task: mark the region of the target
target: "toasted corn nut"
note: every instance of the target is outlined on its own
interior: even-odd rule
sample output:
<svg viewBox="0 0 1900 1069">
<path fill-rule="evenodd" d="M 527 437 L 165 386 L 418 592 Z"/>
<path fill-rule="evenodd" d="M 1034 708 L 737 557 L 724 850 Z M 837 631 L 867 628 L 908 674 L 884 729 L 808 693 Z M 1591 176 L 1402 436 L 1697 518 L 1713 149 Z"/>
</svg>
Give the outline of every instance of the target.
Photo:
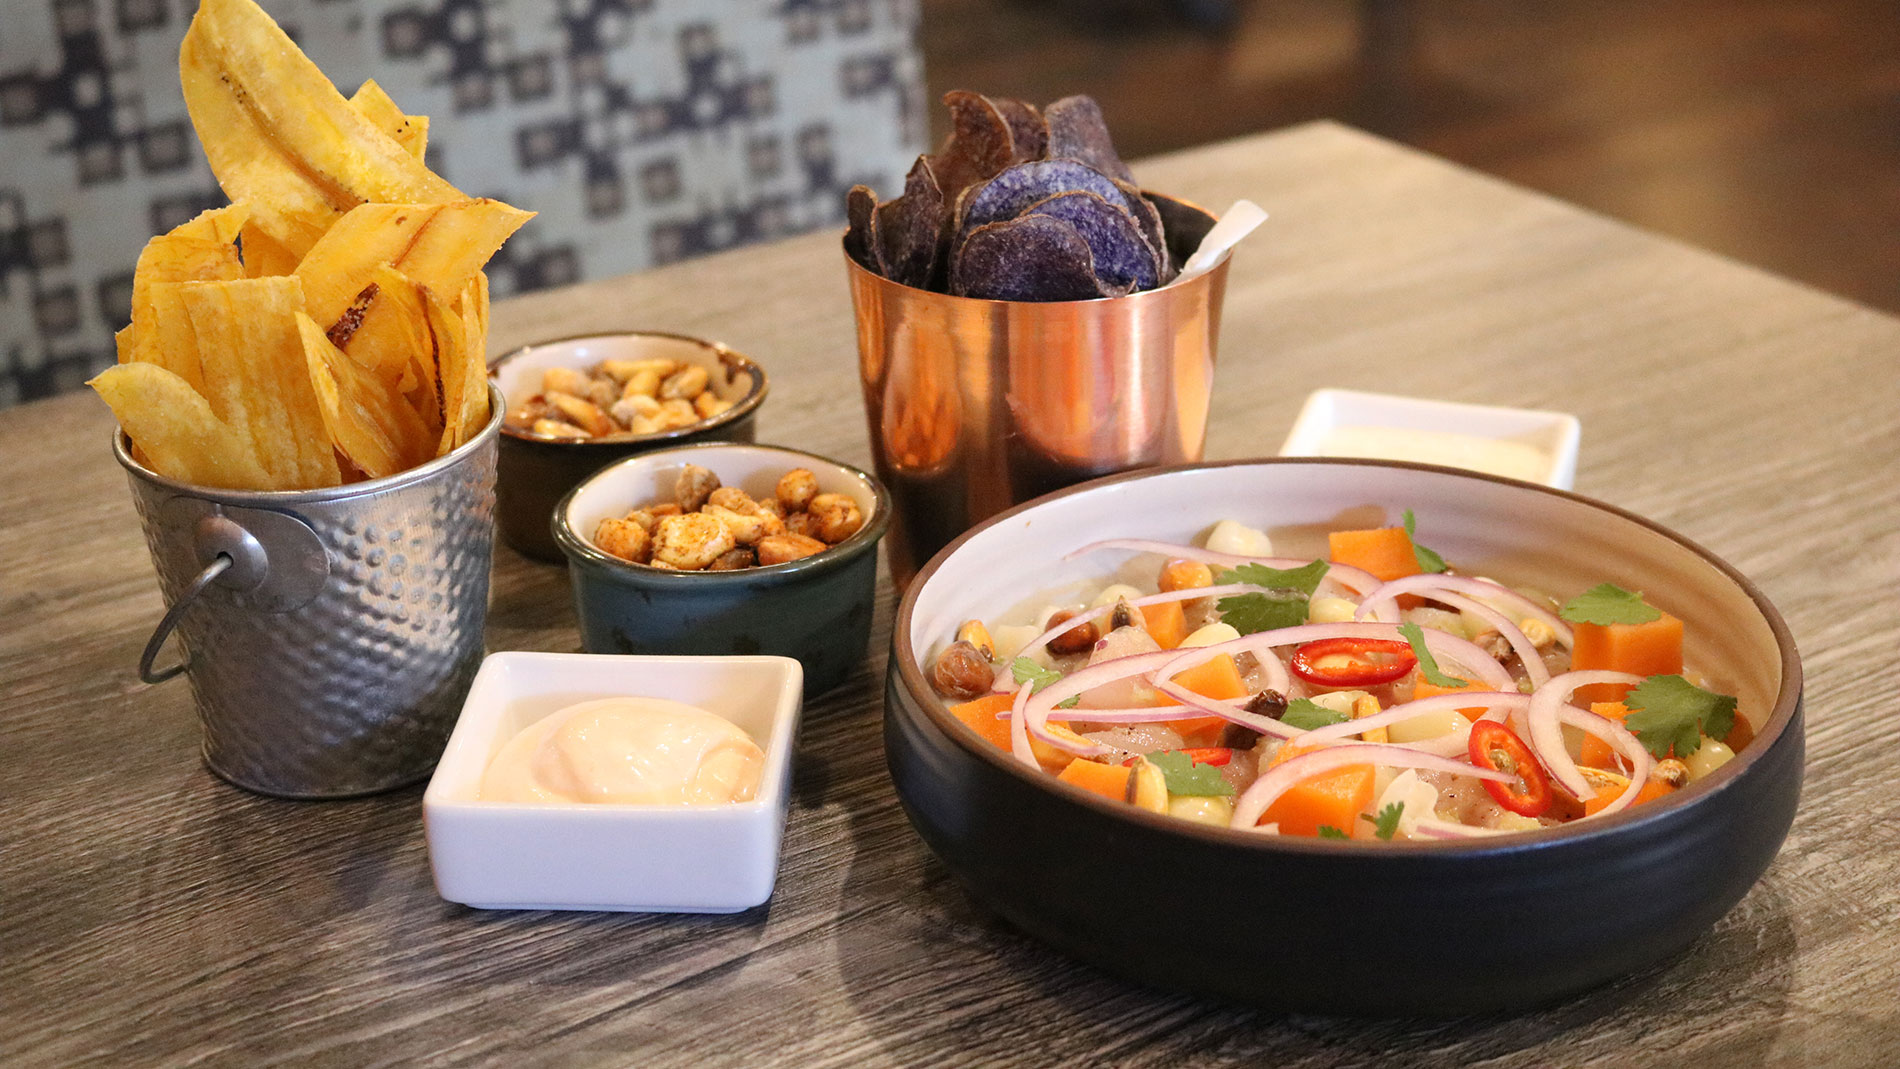
<svg viewBox="0 0 1900 1069">
<path fill-rule="evenodd" d="M 785 518 L 786 532 L 812 538 L 812 533 L 816 525 L 815 521 L 808 513 L 801 511 L 795 511 L 788 514 Z"/>
<path fill-rule="evenodd" d="M 623 382 L 621 392 L 622 399 L 638 397 L 656 399 L 662 380 L 661 374 L 651 369 L 637 371 Z"/>
<path fill-rule="evenodd" d="M 610 359 L 599 362 L 594 369 L 597 374 L 605 375 L 611 378 L 617 383 L 624 383 L 631 375 L 636 367 L 635 362 L 624 360 Z"/>
<path fill-rule="evenodd" d="M 610 417 L 597 406 L 582 397 L 560 392 L 550 392 L 545 395 L 548 401 L 568 423 L 585 428 L 591 435 L 608 435 L 618 429 Z"/>
<path fill-rule="evenodd" d="M 1181 559 L 1167 561 L 1161 570 L 1158 583 L 1160 591 L 1166 592 L 1214 586 L 1212 568 L 1203 562 Z"/>
<path fill-rule="evenodd" d="M 1085 621 L 1077 626 L 1061 633 L 1048 641 L 1047 647 L 1052 654 L 1063 655 L 1085 653 L 1091 650 L 1100 637 L 1100 631 L 1093 622 Z M 1060 610 L 1050 617 L 1048 626 L 1053 627 L 1076 617 L 1077 613 L 1067 610 Z"/>
<path fill-rule="evenodd" d="M 994 668 L 980 649 L 960 637 L 937 657 L 931 668 L 931 681 L 938 694 L 963 700 L 973 699 L 990 691 L 994 680 Z"/>
<path fill-rule="evenodd" d="M 1351 715 L 1353 719 L 1363 719 L 1377 714 L 1383 710 L 1378 700 L 1369 693 L 1361 692 L 1353 699 Z M 1359 733 L 1363 742 L 1384 744 L 1389 742 L 1388 729 L 1383 726 Z"/>
<path fill-rule="evenodd" d="M 775 496 L 788 513 L 806 511 L 818 492 L 816 476 L 808 469 L 798 468 L 786 472 L 778 481 L 775 488 Z"/>
<path fill-rule="evenodd" d="M 657 569 L 664 570 L 683 570 L 677 566 L 658 559 L 651 559 L 646 562 L 647 566 Z"/>
<path fill-rule="evenodd" d="M 689 402 L 677 399 L 661 401 L 661 409 L 655 419 L 664 429 L 676 429 L 690 426 L 699 422 L 700 418 Z"/>
<path fill-rule="evenodd" d="M 523 430 L 531 429 L 536 422 L 550 417 L 552 410 L 539 395 L 509 411 L 506 417 L 506 422 L 509 426 Z"/>
<path fill-rule="evenodd" d="M 689 401 L 708 388 L 711 373 L 704 366 L 696 365 L 688 365 L 668 376 L 662 381 L 659 391 L 659 396 L 662 400 L 671 399 L 681 399 Z"/>
<path fill-rule="evenodd" d="M 651 508 L 642 508 L 629 511 L 624 518 L 628 521 L 638 524 L 650 535 L 655 529 L 661 516 Z"/>
<path fill-rule="evenodd" d="M 721 488 L 721 483 L 717 475 L 702 466 L 691 464 L 685 464 L 677 477 L 675 489 L 675 501 L 683 512 L 694 512 L 706 504 L 713 492 Z"/>
<path fill-rule="evenodd" d="M 698 415 L 703 419 L 710 419 L 732 408 L 733 403 L 721 398 L 709 390 L 701 393 L 693 399 L 693 405 Z"/>
<path fill-rule="evenodd" d="M 1167 810 L 1169 815 L 1186 820 L 1225 828 L 1230 824 L 1233 813 L 1233 805 L 1229 798 L 1215 796 L 1171 796 Z"/>
<path fill-rule="evenodd" d="M 1133 626 L 1147 631 L 1146 617 L 1136 609 L 1130 606 L 1125 598 L 1118 601 L 1109 616 L 1109 630 L 1115 630 L 1124 627 Z"/>
<path fill-rule="evenodd" d="M 993 660 L 995 655 L 995 647 L 987 628 L 980 620 L 972 619 L 960 626 L 956 636 L 958 640 L 968 642 L 987 659 Z"/>
<path fill-rule="evenodd" d="M 1072 761 L 1079 759 L 1073 753 L 1047 743 L 1031 734 L 1030 747 L 1040 766 L 1051 773 L 1058 773 Z M 1092 740 L 1087 739 L 1060 723 L 1050 722 L 1044 725 L 1044 730 L 1053 736 L 1081 747 L 1093 746 Z"/>
<path fill-rule="evenodd" d="M 1689 768 L 1684 761 L 1674 758 L 1667 758 L 1658 762 L 1651 771 L 1650 778 L 1660 781 L 1673 788 L 1680 788 L 1687 785 L 1691 778 Z"/>
<path fill-rule="evenodd" d="M 1545 621 L 1535 618 L 1526 618 L 1518 622 L 1520 629 L 1539 651 L 1546 650 L 1556 641 L 1556 633 Z"/>
<path fill-rule="evenodd" d="M 1597 791 L 1620 791 L 1628 787 L 1630 782 L 1627 777 L 1617 773 L 1588 766 L 1578 766 L 1578 770 L 1586 781 Z"/>
<path fill-rule="evenodd" d="M 727 527 L 736 543 L 741 546 L 753 546 L 772 533 L 778 533 L 770 530 L 771 517 L 760 513 L 742 512 L 719 505 L 709 503 L 702 508 L 700 515 L 712 516 Z"/>
<path fill-rule="evenodd" d="M 759 511 L 773 515 L 783 521 L 786 516 L 786 510 L 776 497 L 769 497 L 756 503 Z"/>
<path fill-rule="evenodd" d="M 684 511 L 677 503 L 667 502 L 647 506 L 645 510 L 657 517 L 680 514 Z"/>
<path fill-rule="evenodd" d="M 1140 757 L 1136 761 L 1128 792 L 1128 801 L 1137 807 L 1165 815 L 1169 810 L 1169 796 L 1164 775 L 1159 767 L 1145 757 Z"/>
<path fill-rule="evenodd" d="M 829 547 L 819 540 L 792 533 L 784 533 L 763 537 L 756 546 L 761 565 L 779 564 L 803 558 L 822 552 Z"/>
<path fill-rule="evenodd" d="M 610 376 L 619 382 L 625 383 L 637 375 L 644 373 L 651 373 L 658 379 L 670 374 L 678 368 L 677 362 L 670 359 L 658 358 L 639 360 L 621 360 L 613 359 L 602 361 L 596 369 Z"/>
<path fill-rule="evenodd" d="M 739 570 L 756 566 L 758 562 L 755 551 L 751 547 L 742 545 L 731 550 L 717 558 L 705 570 L 712 571 Z"/>
<path fill-rule="evenodd" d="M 741 488 L 729 486 L 721 486 L 709 495 L 707 504 L 720 506 L 741 513 L 754 513 L 758 511 L 758 503 Z"/>
<path fill-rule="evenodd" d="M 664 517 L 659 523 L 653 536 L 652 559 L 686 570 L 702 570 L 720 556 L 735 547 L 736 543 L 730 530 L 715 517 L 698 512 Z"/>
<path fill-rule="evenodd" d="M 593 436 L 585 429 L 558 419 L 544 418 L 535 421 L 531 428 L 533 433 L 542 437 L 557 438 L 586 439 Z"/>
<path fill-rule="evenodd" d="M 587 375 L 576 369 L 563 367 L 553 367 L 543 372 L 543 394 L 563 393 L 576 396 L 586 396 L 593 380 Z"/>
<path fill-rule="evenodd" d="M 617 385 L 608 379 L 603 378 L 591 381 L 585 397 L 599 409 L 610 410 L 620 398 L 620 391 Z"/>
<path fill-rule="evenodd" d="M 596 529 L 593 540 L 596 546 L 606 553 L 632 562 L 643 563 L 650 557 L 651 541 L 648 529 L 638 521 L 630 518 L 616 518 L 610 517 L 602 520 Z"/>
<path fill-rule="evenodd" d="M 863 525 L 863 514 L 856 502 L 845 494 L 823 493 L 812 498 L 807 510 L 815 521 L 814 534 L 825 542 L 836 544 L 856 533 Z"/>
<path fill-rule="evenodd" d="M 609 412 L 616 420 L 630 427 L 636 419 L 643 418 L 650 419 L 659 413 L 660 407 L 658 402 L 649 397 L 636 395 L 629 397 L 624 397 L 612 404 Z"/>
<path fill-rule="evenodd" d="M 636 435 L 645 435 L 658 433 L 670 429 L 654 418 L 643 416 L 636 416 L 628 422 L 628 431 Z"/>
</svg>

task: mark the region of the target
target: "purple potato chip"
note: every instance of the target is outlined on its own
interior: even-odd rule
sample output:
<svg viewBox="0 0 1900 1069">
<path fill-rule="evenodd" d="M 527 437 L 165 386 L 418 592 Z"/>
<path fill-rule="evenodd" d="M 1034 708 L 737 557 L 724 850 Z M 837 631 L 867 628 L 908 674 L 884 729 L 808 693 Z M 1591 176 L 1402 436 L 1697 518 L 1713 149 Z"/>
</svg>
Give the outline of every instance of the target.
<svg viewBox="0 0 1900 1069">
<path fill-rule="evenodd" d="M 1158 258 L 1127 211 L 1093 193 L 1076 191 L 1057 194 L 1032 205 L 1020 218 L 1047 216 L 1068 222 L 1089 247 L 1094 275 L 1107 286 L 1125 291 L 1149 289 L 1158 285 Z"/>
<path fill-rule="evenodd" d="M 1196 250 L 1217 221 L 1213 215 L 1197 205 L 1163 194 L 1145 191 L 1141 195 L 1156 211 L 1161 220 L 1169 254 L 1177 270 Z"/>
<path fill-rule="evenodd" d="M 886 277 L 903 285 L 922 288 L 928 285 L 936 267 L 944 206 L 944 199 L 927 156 L 919 156 L 908 174 L 903 195 L 876 208 L 873 229 L 880 263 L 886 268 Z"/>
<path fill-rule="evenodd" d="M 844 239 L 844 246 L 848 255 L 861 266 L 877 274 L 884 274 L 877 259 L 875 235 L 875 213 L 877 205 L 875 195 L 869 187 L 860 184 L 852 186 L 847 195 L 847 229 Z"/>
<path fill-rule="evenodd" d="M 1074 95 L 1051 103 L 1042 111 L 1048 135 L 1046 158 L 1078 160 L 1111 177 L 1132 184 L 1135 178 L 1115 151 L 1107 126 L 1097 103 L 1088 95 Z"/>
<path fill-rule="evenodd" d="M 958 232 L 965 235 L 979 226 L 1016 217 L 1036 202 L 1059 193 L 1078 191 L 1094 193 L 1110 204 L 1126 207 L 1126 197 L 1112 180 L 1084 164 L 1070 159 L 1028 162 L 1011 166 L 984 184 L 968 191 L 958 209 Z"/>
<path fill-rule="evenodd" d="M 1117 186 L 1122 193 L 1133 217 L 1145 240 L 1156 255 L 1159 266 L 1159 284 L 1164 285 L 1173 280 L 1177 273 L 1181 262 L 1175 260 L 1169 251 L 1164 222 L 1156 207 L 1146 199 L 1137 187 L 1118 181 Z"/>
<path fill-rule="evenodd" d="M 1043 159 L 1047 147 L 1048 131 L 1042 115 L 1031 103 L 1013 98 L 990 98 L 991 103 L 1009 126 L 1012 137 L 1012 162 L 1017 163 Z"/>
<path fill-rule="evenodd" d="M 1051 216 L 1034 215 L 982 225 L 969 233 L 960 244 L 950 273 L 951 291 L 955 295 L 988 300 L 1044 302 L 1086 300 L 1112 294 L 1099 284 L 1093 269 L 1088 245 L 1070 224 Z"/>
<path fill-rule="evenodd" d="M 928 159 L 946 203 L 953 204 L 965 188 L 993 177 L 1008 166 L 1012 158 L 1012 137 L 1010 124 L 992 101 L 974 92 L 956 90 L 945 94 L 942 101 L 951 113 L 952 131 L 938 152 Z"/>
</svg>

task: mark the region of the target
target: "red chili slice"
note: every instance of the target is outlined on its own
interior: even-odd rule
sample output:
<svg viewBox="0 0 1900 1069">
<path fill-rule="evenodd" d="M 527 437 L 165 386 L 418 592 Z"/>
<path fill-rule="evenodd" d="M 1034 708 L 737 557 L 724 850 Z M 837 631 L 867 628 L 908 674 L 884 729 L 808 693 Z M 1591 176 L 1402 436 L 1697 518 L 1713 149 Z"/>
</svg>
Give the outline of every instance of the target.
<svg viewBox="0 0 1900 1069">
<path fill-rule="evenodd" d="M 1176 751 L 1187 755 L 1192 763 L 1214 766 L 1223 766 L 1229 764 L 1232 758 L 1233 749 L 1225 747 L 1192 747 Z M 1124 767 L 1132 767 L 1139 758 L 1131 757 L 1123 762 Z"/>
<path fill-rule="evenodd" d="M 1518 778 L 1513 782 L 1483 781 L 1486 789 L 1500 805 L 1518 815 L 1533 817 L 1541 816 L 1553 802 L 1549 778 L 1520 737 L 1505 724 L 1481 719 L 1472 725 L 1468 749 L 1473 764 L 1483 768 L 1504 772 Z"/>
<path fill-rule="evenodd" d="M 1300 646 L 1289 661 L 1292 673 L 1309 684 L 1333 688 L 1366 687 L 1390 683 L 1401 679 L 1416 666 L 1417 658 L 1409 643 L 1396 640 L 1350 638 L 1343 637 L 1314 641 Z M 1345 663 L 1323 663 L 1343 657 Z"/>
</svg>

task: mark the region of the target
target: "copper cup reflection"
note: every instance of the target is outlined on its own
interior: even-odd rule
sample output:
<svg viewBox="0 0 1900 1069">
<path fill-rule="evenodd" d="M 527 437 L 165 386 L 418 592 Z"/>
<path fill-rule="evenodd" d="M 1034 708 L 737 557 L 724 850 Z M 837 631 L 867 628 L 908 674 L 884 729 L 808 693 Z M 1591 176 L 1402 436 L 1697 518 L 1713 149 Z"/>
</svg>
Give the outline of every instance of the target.
<svg viewBox="0 0 1900 1069">
<path fill-rule="evenodd" d="M 895 500 L 895 521 L 888 542 L 893 579 L 900 590 L 931 556 L 966 529 L 1016 503 L 1090 478 L 1131 469 L 1200 460 L 1204 446 L 1227 262 L 1187 282 L 1118 298 L 1044 303 L 976 300 L 902 286 L 865 269 L 845 256 L 857 321 L 861 379 L 876 470 Z"/>
</svg>

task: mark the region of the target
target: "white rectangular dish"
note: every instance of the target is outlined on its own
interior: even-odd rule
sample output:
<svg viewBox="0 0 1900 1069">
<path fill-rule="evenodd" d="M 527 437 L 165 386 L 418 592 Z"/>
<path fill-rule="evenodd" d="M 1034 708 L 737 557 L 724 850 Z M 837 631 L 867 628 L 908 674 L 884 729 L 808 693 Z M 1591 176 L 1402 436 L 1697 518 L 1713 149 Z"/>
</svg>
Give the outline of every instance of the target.
<svg viewBox="0 0 1900 1069">
<path fill-rule="evenodd" d="M 772 894 L 789 797 L 790 765 L 801 710 L 802 666 L 794 659 L 774 656 L 678 657 L 502 652 L 486 657 L 422 801 L 426 838 L 438 893 L 445 899 L 481 908 L 699 912 L 734 912 L 763 904 Z M 581 701 L 619 696 L 666 698 L 703 708 L 732 722 L 754 739 L 766 756 L 755 798 L 722 805 L 640 805 L 481 801 L 482 776 L 503 745 L 531 723 Z"/>
<path fill-rule="evenodd" d="M 1400 460 L 1439 464 L 1536 482 L 1566 490 L 1573 486 L 1580 439 L 1580 421 L 1568 413 L 1441 401 L 1329 388 L 1311 393 L 1279 453 L 1289 457 L 1345 457 Z"/>
</svg>

